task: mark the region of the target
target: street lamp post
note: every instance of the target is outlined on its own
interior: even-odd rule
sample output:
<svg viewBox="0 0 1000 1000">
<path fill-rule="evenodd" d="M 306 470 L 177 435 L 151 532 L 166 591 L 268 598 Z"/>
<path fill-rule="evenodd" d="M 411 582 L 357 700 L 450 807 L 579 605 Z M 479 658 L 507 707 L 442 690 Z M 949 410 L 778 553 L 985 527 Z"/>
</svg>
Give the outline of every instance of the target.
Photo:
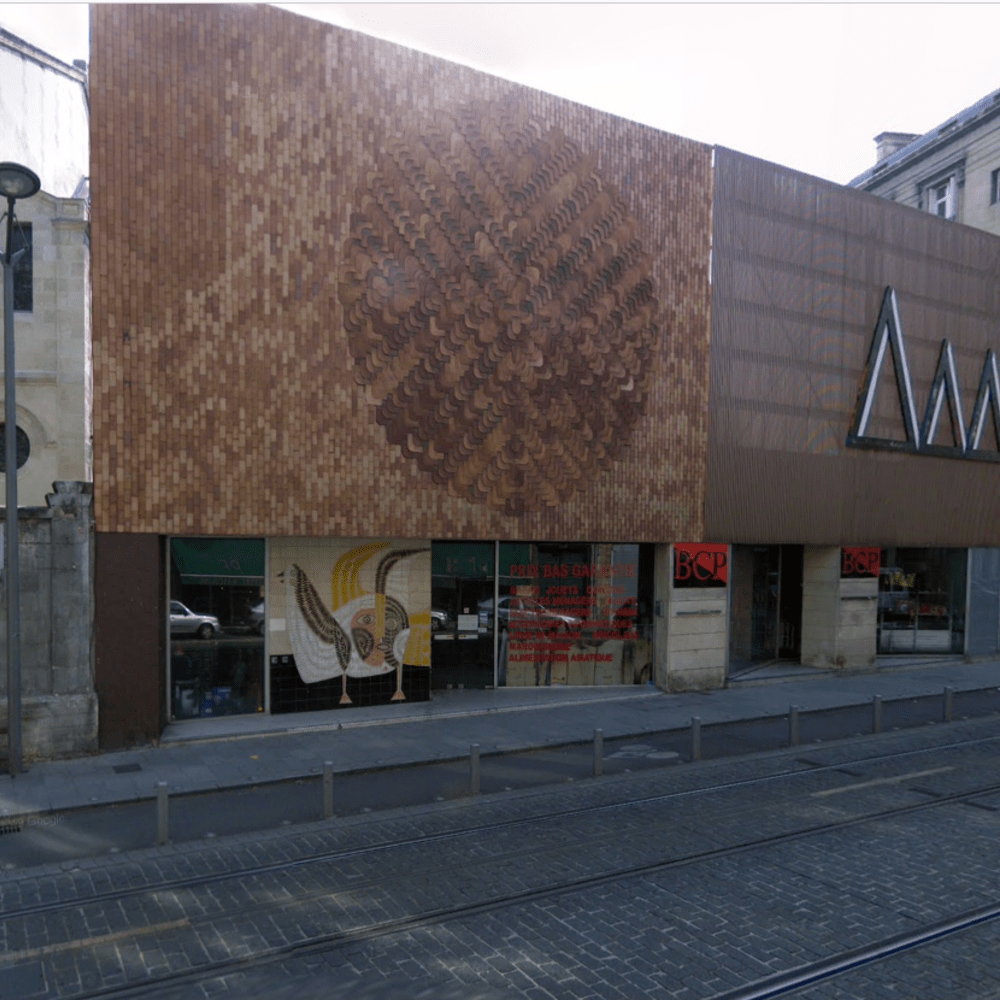
<svg viewBox="0 0 1000 1000">
<path fill-rule="evenodd" d="M 0 163 L 0 196 L 7 199 L 5 251 L 2 256 L 4 301 L 5 480 L 6 484 L 5 550 L 7 649 L 8 753 L 8 772 L 13 777 L 22 771 L 19 585 L 16 425 L 14 324 L 14 262 L 25 250 L 13 253 L 14 207 L 16 200 L 32 197 L 40 188 L 40 181 L 36 174 L 27 168 L 14 163 Z"/>
</svg>

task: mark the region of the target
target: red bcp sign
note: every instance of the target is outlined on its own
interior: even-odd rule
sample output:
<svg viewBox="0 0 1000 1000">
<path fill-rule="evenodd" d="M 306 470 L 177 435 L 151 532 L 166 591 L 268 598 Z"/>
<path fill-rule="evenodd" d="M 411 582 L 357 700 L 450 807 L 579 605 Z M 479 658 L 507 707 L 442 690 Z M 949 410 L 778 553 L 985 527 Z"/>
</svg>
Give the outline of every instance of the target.
<svg viewBox="0 0 1000 1000">
<path fill-rule="evenodd" d="M 725 587 L 728 579 L 728 546 L 724 544 L 685 544 L 679 543 L 674 545 L 674 587 Z"/>
<path fill-rule="evenodd" d="M 880 571 L 881 549 L 870 547 L 843 547 L 842 555 L 841 578 L 864 578 L 873 577 L 878 578 Z"/>
</svg>

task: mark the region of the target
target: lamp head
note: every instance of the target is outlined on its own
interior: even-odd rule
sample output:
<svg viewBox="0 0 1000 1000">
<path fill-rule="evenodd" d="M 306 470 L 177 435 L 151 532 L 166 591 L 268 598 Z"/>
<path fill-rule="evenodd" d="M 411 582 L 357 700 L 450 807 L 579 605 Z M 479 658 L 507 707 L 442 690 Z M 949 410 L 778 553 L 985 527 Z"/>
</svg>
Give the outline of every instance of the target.
<svg viewBox="0 0 1000 1000">
<path fill-rule="evenodd" d="M 41 183 L 37 175 L 27 167 L 11 162 L 2 162 L 0 166 L 0 197 L 17 200 L 32 197 L 40 190 Z"/>
</svg>

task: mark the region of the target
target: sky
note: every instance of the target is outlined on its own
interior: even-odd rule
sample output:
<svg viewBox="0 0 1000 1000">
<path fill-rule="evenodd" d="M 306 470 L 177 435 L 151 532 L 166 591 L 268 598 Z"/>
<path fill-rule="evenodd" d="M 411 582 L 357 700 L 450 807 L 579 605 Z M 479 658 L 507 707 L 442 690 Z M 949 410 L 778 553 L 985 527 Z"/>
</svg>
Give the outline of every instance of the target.
<svg viewBox="0 0 1000 1000">
<path fill-rule="evenodd" d="M 884 130 L 924 133 L 1000 86 L 1000 5 L 924 4 L 477 4 L 280 4 L 297 13 L 384 38 L 686 137 L 725 146 L 844 184 L 875 163 L 874 136 Z M 86 4 L 0 4 L 0 25 L 65 61 L 89 60 Z"/>
</svg>

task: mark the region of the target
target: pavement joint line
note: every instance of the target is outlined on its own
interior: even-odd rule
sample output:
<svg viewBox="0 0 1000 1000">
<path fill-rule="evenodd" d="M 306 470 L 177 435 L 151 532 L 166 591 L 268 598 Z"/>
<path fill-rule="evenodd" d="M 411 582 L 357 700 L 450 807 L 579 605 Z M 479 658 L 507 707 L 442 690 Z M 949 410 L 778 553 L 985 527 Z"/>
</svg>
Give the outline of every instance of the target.
<svg viewBox="0 0 1000 1000">
<path fill-rule="evenodd" d="M 537 704 L 477 709 L 366 720 L 326 723 L 309 726 L 286 728 L 278 730 L 263 730 L 259 732 L 210 735 L 187 738 L 173 736 L 159 744 L 161 748 L 261 738 L 374 727 L 482 716 L 541 710 L 552 710 L 569 707 L 576 708 L 590 705 L 601 706 L 611 703 L 662 697 L 677 698 L 665 692 L 657 690 L 639 692 L 608 698 L 583 698 L 561 701 L 554 704 Z"/>
<path fill-rule="evenodd" d="M 190 919 L 186 917 L 175 920 L 138 928 L 129 928 L 107 934 L 81 939 L 75 939 L 30 949 L 5 953 L 0 956 L 0 967 L 65 951 L 88 947 L 94 947 L 124 939 L 178 929 L 190 926 Z"/>
<path fill-rule="evenodd" d="M 913 779 L 951 771 L 955 769 L 949 766 L 945 766 L 893 776 L 888 776 L 811 793 L 811 797 L 820 798 L 873 787 L 899 783 Z"/>
</svg>

